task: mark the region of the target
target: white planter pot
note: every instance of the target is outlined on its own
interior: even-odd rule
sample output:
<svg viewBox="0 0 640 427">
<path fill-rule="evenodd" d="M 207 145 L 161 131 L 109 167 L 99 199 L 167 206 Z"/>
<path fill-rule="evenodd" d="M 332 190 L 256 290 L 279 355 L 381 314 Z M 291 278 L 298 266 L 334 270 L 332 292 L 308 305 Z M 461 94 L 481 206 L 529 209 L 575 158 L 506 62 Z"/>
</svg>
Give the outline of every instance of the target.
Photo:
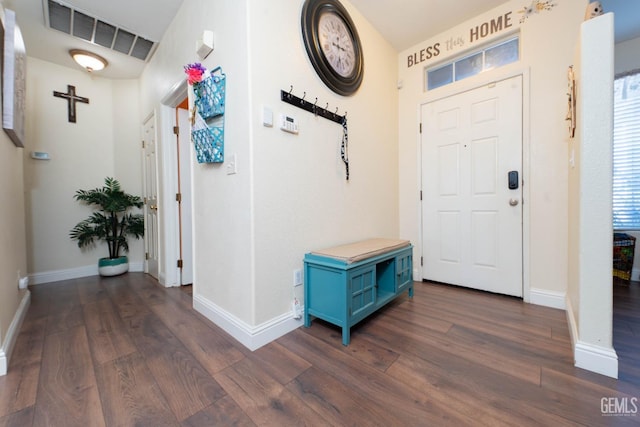
<svg viewBox="0 0 640 427">
<path fill-rule="evenodd" d="M 114 276 L 122 274 L 129 270 L 128 256 L 122 256 L 114 259 L 106 258 L 100 258 L 98 266 L 98 271 L 101 276 Z"/>
</svg>

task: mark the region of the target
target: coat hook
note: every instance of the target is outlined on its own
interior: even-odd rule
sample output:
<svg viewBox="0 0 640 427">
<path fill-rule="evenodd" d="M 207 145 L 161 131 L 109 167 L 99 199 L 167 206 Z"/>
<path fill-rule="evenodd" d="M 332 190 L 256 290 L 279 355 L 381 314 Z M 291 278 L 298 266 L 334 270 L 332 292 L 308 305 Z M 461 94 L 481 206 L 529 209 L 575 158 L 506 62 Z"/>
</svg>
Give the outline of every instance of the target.
<svg viewBox="0 0 640 427">
<path fill-rule="evenodd" d="M 318 98 L 317 97 L 315 98 L 314 107 L 317 105 Z"/>
<path fill-rule="evenodd" d="M 290 85 L 290 88 L 289 95 L 291 95 L 293 89 L 293 85 Z"/>
<path fill-rule="evenodd" d="M 300 101 L 301 105 L 303 103 L 304 99 L 306 96 L 306 92 L 307 91 L 303 92 L 303 96 Z"/>
<path fill-rule="evenodd" d="M 335 113 L 337 116 L 338 111 L 338 107 L 336 107 L 334 115 Z"/>
</svg>

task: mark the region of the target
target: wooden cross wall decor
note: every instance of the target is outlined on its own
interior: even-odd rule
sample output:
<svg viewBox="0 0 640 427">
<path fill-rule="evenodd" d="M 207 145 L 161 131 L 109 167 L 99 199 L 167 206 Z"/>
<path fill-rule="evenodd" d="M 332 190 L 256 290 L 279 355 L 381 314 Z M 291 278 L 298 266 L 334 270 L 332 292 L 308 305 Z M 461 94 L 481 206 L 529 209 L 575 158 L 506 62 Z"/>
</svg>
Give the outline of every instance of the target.
<svg viewBox="0 0 640 427">
<path fill-rule="evenodd" d="M 68 121 L 72 123 L 76 123 L 76 103 L 79 102 L 89 104 L 89 99 L 84 97 L 77 96 L 75 92 L 75 86 L 67 85 L 67 93 L 63 93 L 58 91 L 53 91 L 53 96 L 66 99 L 68 103 Z"/>
</svg>

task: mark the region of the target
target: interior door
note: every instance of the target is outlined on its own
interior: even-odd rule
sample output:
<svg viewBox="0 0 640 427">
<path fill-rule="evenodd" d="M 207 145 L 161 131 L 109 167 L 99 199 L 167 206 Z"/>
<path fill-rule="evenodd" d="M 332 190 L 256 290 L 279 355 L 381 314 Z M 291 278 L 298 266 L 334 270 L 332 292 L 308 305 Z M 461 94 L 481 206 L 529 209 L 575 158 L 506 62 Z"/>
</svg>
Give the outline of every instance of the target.
<svg viewBox="0 0 640 427">
<path fill-rule="evenodd" d="M 157 279 L 158 277 L 158 212 L 157 179 L 156 142 L 155 117 L 153 116 L 143 124 L 144 192 L 144 201 L 145 233 L 144 242 L 145 240 L 146 264 L 145 271 Z"/>
<path fill-rule="evenodd" d="M 181 196 L 179 200 L 180 258 L 182 262 L 180 285 L 193 284 L 192 228 L 191 165 L 191 159 L 192 159 L 190 139 L 190 128 L 188 106 L 182 109 L 180 105 L 176 110 L 176 117 L 179 130 L 177 138 L 178 150 L 178 190 Z"/>
<path fill-rule="evenodd" d="M 522 76 L 518 76 L 423 105 L 421 110 L 423 129 L 421 140 L 422 147 L 423 229 L 423 275 L 425 279 L 521 297 L 522 291 Z"/>
</svg>

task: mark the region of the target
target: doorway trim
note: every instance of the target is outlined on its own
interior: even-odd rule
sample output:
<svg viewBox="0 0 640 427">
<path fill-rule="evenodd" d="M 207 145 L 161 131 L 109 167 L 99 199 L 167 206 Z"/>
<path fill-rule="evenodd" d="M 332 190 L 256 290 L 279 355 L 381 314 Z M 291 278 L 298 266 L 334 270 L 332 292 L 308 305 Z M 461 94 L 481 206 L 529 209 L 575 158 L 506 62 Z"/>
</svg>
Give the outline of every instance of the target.
<svg viewBox="0 0 640 427">
<path fill-rule="evenodd" d="M 158 109 L 157 122 L 159 127 L 157 134 L 160 154 L 159 163 L 159 188 L 162 199 L 161 203 L 164 220 L 161 225 L 162 229 L 160 246 L 161 262 L 160 271 L 161 283 L 166 287 L 180 286 L 180 269 L 177 264 L 179 257 L 179 224 L 178 205 L 175 200 L 175 196 L 178 192 L 177 183 L 178 176 L 176 150 L 167 148 L 175 146 L 175 137 L 173 130 L 175 123 L 175 109 L 188 94 L 188 88 L 186 79 L 182 79 L 171 87 L 167 93 L 161 100 L 161 104 Z"/>
<path fill-rule="evenodd" d="M 530 201 L 530 102 L 530 68 L 516 65 L 506 66 L 491 72 L 483 73 L 465 80 L 425 93 L 425 97 L 417 106 L 416 116 L 419 124 L 421 120 L 421 112 L 423 107 L 432 102 L 453 96 L 496 82 L 509 79 L 513 77 L 522 76 L 522 222 L 522 267 L 523 301 L 530 303 L 564 309 L 565 295 L 546 295 L 547 291 L 536 291 L 530 287 Z M 422 223 L 423 213 L 423 202 L 420 198 L 422 193 L 422 174 L 423 170 L 422 159 L 422 137 L 419 126 L 416 126 L 417 132 L 416 142 L 418 171 L 416 184 L 419 190 L 417 207 L 419 239 L 419 256 L 424 257 L 424 249 L 421 244 L 424 233 L 424 227 Z M 423 266 L 418 264 L 418 272 L 421 281 L 424 276 Z M 562 307 L 557 306 L 561 303 Z"/>
</svg>

